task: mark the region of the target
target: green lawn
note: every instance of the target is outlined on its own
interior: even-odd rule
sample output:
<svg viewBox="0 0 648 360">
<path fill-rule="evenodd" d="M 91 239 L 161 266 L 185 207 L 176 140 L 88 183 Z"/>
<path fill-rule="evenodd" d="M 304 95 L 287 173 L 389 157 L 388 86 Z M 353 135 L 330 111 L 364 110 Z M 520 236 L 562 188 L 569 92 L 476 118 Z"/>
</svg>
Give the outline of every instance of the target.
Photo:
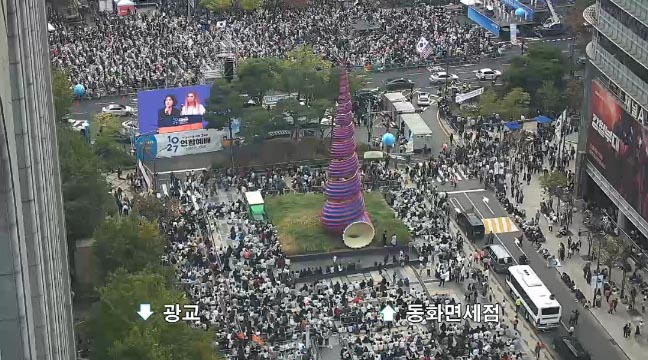
<svg viewBox="0 0 648 360">
<path fill-rule="evenodd" d="M 277 228 L 279 240 L 283 251 L 288 255 L 296 255 L 310 253 L 321 253 L 349 249 L 344 244 L 340 236 L 327 232 L 320 224 L 319 218 L 325 199 L 324 194 L 291 194 L 282 196 L 267 197 L 265 201 L 268 218 Z M 395 217 L 394 212 L 385 201 L 380 192 L 364 193 L 366 205 L 376 232 L 376 236 L 369 247 L 382 247 L 382 233 L 386 229 L 390 240 L 391 234 L 396 233 L 400 244 L 407 244 L 410 238 L 408 229 L 401 220 Z"/>
</svg>

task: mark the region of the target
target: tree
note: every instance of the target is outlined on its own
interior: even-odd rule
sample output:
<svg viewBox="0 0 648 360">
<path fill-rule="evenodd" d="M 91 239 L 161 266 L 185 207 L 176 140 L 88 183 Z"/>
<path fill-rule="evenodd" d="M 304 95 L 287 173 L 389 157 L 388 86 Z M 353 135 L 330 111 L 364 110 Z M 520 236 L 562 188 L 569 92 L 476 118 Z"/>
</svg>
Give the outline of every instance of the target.
<svg viewBox="0 0 648 360">
<path fill-rule="evenodd" d="M 95 253 L 97 257 L 101 274 L 105 277 L 119 268 L 123 268 L 131 273 L 139 271 L 152 264 L 158 264 L 164 250 L 165 240 L 160 234 L 159 228 L 156 222 L 152 222 L 143 217 L 133 214 L 129 216 L 123 216 L 106 219 L 96 230 L 94 235 L 95 243 Z"/>
<path fill-rule="evenodd" d="M 557 170 L 551 172 L 547 172 L 541 176 L 540 181 L 542 188 L 544 189 L 545 195 L 549 196 L 550 198 L 556 196 L 559 200 L 563 193 L 563 189 L 568 186 L 568 180 L 565 174 Z M 558 207 L 559 209 L 559 202 Z"/>
<path fill-rule="evenodd" d="M 280 78 L 283 90 L 289 93 L 295 92 L 304 97 L 307 104 L 329 80 L 331 63 L 315 53 L 311 46 L 300 46 L 286 54 L 286 59 L 280 62 Z"/>
<path fill-rule="evenodd" d="M 219 129 L 228 128 L 230 119 L 240 116 L 243 106 L 243 102 L 239 92 L 234 83 L 229 83 L 223 79 L 218 79 L 213 84 L 210 91 L 210 97 L 207 102 L 205 119 L 209 122 L 209 128 Z"/>
<path fill-rule="evenodd" d="M 121 123 L 120 119 L 110 114 L 102 113 L 94 116 L 93 124 L 99 124 L 99 130 L 95 138 L 95 142 L 93 148 L 95 152 L 101 160 L 100 165 L 104 171 L 110 172 L 120 167 L 129 167 L 135 165 L 135 158 L 129 153 L 128 138 L 121 134 Z"/>
<path fill-rule="evenodd" d="M 495 91 L 491 89 L 485 91 L 481 96 L 480 94 L 479 103 L 479 114 L 483 116 L 491 116 L 494 114 L 500 113 L 501 108 L 499 102 L 498 97 Z"/>
<path fill-rule="evenodd" d="M 264 97 L 268 91 L 277 87 L 277 82 L 279 66 L 277 59 L 271 58 L 250 58 L 245 60 L 238 65 L 238 80 L 236 85 L 240 91 L 247 94 L 259 104 L 261 104 Z"/>
<path fill-rule="evenodd" d="M 601 248 L 599 261 L 606 266 L 609 270 L 608 276 L 611 277 L 613 268 L 615 268 L 617 264 L 620 260 L 623 260 L 622 257 L 626 252 L 627 248 L 621 239 L 617 236 L 607 236 L 604 234 L 598 235 L 604 237 L 597 246 L 597 252 L 599 245 Z"/>
<path fill-rule="evenodd" d="M 561 91 L 563 90 L 563 80 L 564 76 L 569 69 L 562 55 L 560 49 L 544 44 L 535 44 L 530 47 L 526 56 L 513 58 L 509 67 L 502 77 L 506 89 L 509 90 L 516 88 L 521 88 L 531 95 L 533 99 L 539 99 L 536 95 L 538 90 L 542 87 L 544 81 L 552 81 L 557 88 Z"/>
<path fill-rule="evenodd" d="M 87 324 L 90 337 L 93 359 L 100 360 L 125 359 L 177 360 L 192 359 L 198 360 L 223 359 L 211 344 L 212 332 L 189 328 L 182 320 L 176 323 L 167 323 L 162 315 L 165 305 L 178 304 L 182 309 L 187 302 L 183 293 L 169 285 L 164 276 L 147 269 L 131 275 L 122 269 L 110 276 L 107 285 L 99 290 L 99 299 L 93 308 Z M 142 320 L 137 314 L 140 304 L 150 304 L 153 315 L 147 320 Z"/>
<path fill-rule="evenodd" d="M 542 111 L 546 114 L 551 114 L 552 116 L 560 112 L 564 109 L 564 97 L 559 90 L 552 81 L 544 81 L 542 86 L 537 93 L 538 99 L 537 103 L 539 103 Z"/>
<path fill-rule="evenodd" d="M 568 82 L 566 88 L 565 93 L 567 100 L 567 106 L 572 110 L 579 112 L 582 110 L 584 93 L 584 88 L 583 81 L 579 79 L 573 79 Z"/>
<path fill-rule="evenodd" d="M 69 113 L 73 102 L 72 83 L 69 81 L 68 74 L 62 70 L 54 69 L 52 71 L 52 89 L 54 102 L 56 121 L 62 121 L 64 116 Z"/>
<path fill-rule="evenodd" d="M 211 11 L 216 12 L 222 12 L 229 9 L 233 6 L 233 4 L 232 0 L 200 0 L 199 5 Z"/>
<path fill-rule="evenodd" d="M 501 106 L 500 113 L 505 119 L 520 119 L 520 117 L 528 115 L 529 111 L 529 107 L 531 98 L 530 95 L 521 88 L 513 88 L 500 102 Z"/>
<path fill-rule="evenodd" d="M 259 106 L 255 106 L 244 110 L 243 118 L 245 119 L 241 129 L 242 135 L 251 142 L 255 143 L 263 141 L 266 137 L 267 133 L 274 130 L 285 129 L 286 124 L 283 116 L 279 114 L 275 114 L 268 111 L 264 108 Z"/>
<path fill-rule="evenodd" d="M 246 11 L 252 11 L 257 9 L 263 4 L 263 0 L 238 0 L 238 4 L 240 8 Z"/>
<path fill-rule="evenodd" d="M 90 237 L 99 223 L 103 220 L 107 212 L 109 203 L 107 199 L 109 188 L 105 179 L 99 171 L 100 160 L 90 147 L 79 134 L 69 129 L 59 128 L 57 132 L 60 165 L 67 235 L 71 245 L 77 240 Z M 69 246 L 73 250 L 75 246 Z"/>
<path fill-rule="evenodd" d="M 178 216 L 179 214 L 179 202 L 175 199 L 170 199 L 163 202 L 154 195 L 134 195 L 133 203 L 135 212 L 139 215 L 142 216 L 151 222 L 157 221 L 160 222 L 164 222 Z"/>
</svg>

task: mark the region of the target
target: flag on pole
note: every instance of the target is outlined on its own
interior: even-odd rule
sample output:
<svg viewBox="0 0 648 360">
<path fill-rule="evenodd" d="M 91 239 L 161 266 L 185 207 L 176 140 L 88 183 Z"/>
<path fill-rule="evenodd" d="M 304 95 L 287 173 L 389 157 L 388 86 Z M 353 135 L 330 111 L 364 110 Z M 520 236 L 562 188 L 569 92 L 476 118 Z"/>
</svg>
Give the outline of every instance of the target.
<svg viewBox="0 0 648 360">
<path fill-rule="evenodd" d="M 226 27 L 226 23 L 228 23 L 224 20 L 222 21 L 218 21 L 216 22 L 216 26 L 218 29 Z"/>
<path fill-rule="evenodd" d="M 433 50 L 433 49 L 429 42 L 423 37 L 421 37 L 416 46 L 416 50 L 423 58 L 427 58 L 432 54 Z"/>
</svg>

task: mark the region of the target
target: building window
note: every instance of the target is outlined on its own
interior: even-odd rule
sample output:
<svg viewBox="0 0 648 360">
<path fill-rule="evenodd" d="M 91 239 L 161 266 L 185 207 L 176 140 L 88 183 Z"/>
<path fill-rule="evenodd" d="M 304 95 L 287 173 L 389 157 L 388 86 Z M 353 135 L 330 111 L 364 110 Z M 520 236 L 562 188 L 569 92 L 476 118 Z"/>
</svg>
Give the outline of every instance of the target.
<svg viewBox="0 0 648 360">
<path fill-rule="evenodd" d="M 619 7 L 610 0 L 601 0 L 601 8 L 607 12 L 613 17 L 630 29 L 642 39 L 648 39 L 648 27 L 647 27 L 635 18 Z"/>
<path fill-rule="evenodd" d="M 611 41 L 607 37 L 600 33 L 599 32 L 598 44 L 609 53 L 613 55 L 615 59 L 628 68 L 638 77 L 646 84 L 648 84 L 648 69 L 639 63 L 630 56 Z"/>
</svg>

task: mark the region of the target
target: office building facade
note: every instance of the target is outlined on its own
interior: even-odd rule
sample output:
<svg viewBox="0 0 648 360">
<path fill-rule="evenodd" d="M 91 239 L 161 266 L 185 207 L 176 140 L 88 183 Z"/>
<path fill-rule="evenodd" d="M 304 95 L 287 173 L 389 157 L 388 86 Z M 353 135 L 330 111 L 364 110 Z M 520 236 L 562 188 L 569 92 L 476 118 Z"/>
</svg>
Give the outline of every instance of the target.
<svg viewBox="0 0 648 360">
<path fill-rule="evenodd" d="M 584 103 L 579 134 L 579 155 L 577 163 L 578 192 L 580 196 L 602 203 L 612 218 L 625 233 L 630 234 L 637 247 L 648 248 L 648 146 L 648 0 L 598 0 L 584 11 L 584 19 L 592 25 L 592 40 L 587 46 L 588 65 L 586 69 Z"/>
<path fill-rule="evenodd" d="M 0 360 L 34 359 L 69 360 L 76 358 L 68 260 L 60 179 L 49 59 L 45 2 L 41 0 L 0 0 Z"/>
</svg>

